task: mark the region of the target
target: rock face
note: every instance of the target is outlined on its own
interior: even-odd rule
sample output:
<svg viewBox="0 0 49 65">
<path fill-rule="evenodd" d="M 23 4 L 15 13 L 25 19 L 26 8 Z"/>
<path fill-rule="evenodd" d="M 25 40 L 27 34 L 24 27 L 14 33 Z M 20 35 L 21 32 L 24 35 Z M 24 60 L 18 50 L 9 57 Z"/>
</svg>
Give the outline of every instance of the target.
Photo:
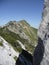
<svg viewBox="0 0 49 65">
<path fill-rule="evenodd" d="M 15 51 L 11 45 L 0 36 L 0 65 L 15 65 L 15 61 L 14 57 L 18 57 L 19 55 L 19 53 Z M 2 42 L 2 46 L 1 44 Z"/>
<path fill-rule="evenodd" d="M 44 0 L 44 8 L 42 16 L 43 16 L 42 19 L 42 21 L 39 28 L 38 32 L 38 36 L 39 40 L 38 38 L 38 44 L 34 52 L 33 60 L 34 64 L 35 65 L 49 65 L 49 0 Z"/>
</svg>

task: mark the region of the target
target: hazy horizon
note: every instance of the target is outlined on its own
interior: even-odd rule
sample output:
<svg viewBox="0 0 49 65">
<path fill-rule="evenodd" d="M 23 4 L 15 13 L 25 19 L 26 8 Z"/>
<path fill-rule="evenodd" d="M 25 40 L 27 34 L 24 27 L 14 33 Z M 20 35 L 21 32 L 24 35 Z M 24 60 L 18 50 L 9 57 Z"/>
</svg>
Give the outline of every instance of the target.
<svg viewBox="0 0 49 65">
<path fill-rule="evenodd" d="M 37 0 L 0 0 L 0 25 L 3 25 L 10 21 L 16 20 L 15 21 L 25 20 L 33 27 L 38 28 L 39 26 L 39 22 L 40 24 L 42 16 L 43 6 L 44 0 L 39 0 L 37 3 Z"/>
</svg>

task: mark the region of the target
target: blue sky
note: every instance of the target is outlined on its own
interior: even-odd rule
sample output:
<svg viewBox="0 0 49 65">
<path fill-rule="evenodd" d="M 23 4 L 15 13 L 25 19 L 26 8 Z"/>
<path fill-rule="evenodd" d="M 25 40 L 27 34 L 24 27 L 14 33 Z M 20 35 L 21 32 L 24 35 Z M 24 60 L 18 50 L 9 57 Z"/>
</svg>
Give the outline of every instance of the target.
<svg viewBox="0 0 49 65">
<path fill-rule="evenodd" d="M 17 21 L 25 19 L 23 20 L 25 20 L 32 26 L 38 28 L 41 21 L 42 16 L 43 6 L 44 0 L 0 0 L 0 25 L 3 25 L 12 20 L 12 21 L 15 20 Z"/>
</svg>

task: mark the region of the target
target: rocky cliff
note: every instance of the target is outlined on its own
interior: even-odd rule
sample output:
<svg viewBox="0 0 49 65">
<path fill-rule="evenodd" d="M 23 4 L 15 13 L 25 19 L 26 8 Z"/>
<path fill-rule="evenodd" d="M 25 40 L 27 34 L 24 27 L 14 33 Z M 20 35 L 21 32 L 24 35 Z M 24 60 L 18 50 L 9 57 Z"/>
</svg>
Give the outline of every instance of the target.
<svg viewBox="0 0 49 65">
<path fill-rule="evenodd" d="M 38 33 L 38 44 L 34 52 L 34 56 L 33 59 L 34 65 L 49 65 L 49 0 L 44 0 L 44 7 L 42 15 L 42 21 L 39 28 Z"/>
</svg>

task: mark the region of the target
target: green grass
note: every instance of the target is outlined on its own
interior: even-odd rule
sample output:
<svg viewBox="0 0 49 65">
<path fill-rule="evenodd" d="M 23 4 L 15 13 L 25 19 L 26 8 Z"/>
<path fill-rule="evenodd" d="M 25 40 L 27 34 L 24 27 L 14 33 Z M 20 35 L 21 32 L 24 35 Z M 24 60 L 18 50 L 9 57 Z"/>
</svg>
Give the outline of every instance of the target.
<svg viewBox="0 0 49 65">
<path fill-rule="evenodd" d="M 34 31 L 34 32 L 37 36 L 37 31 L 39 30 L 33 27 L 31 27 L 32 31 Z"/>
<path fill-rule="evenodd" d="M 21 50 L 21 48 L 19 44 L 16 40 L 21 40 L 20 36 L 15 34 L 16 33 L 13 33 L 7 30 L 6 31 L 2 29 L 0 29 L 0 36 L 1 36 L 8 42 L 12 45 L 15 50 L 20 52 Z M 19 46 L 19 47 L 18 48 L 18 46 Z"/>
<path fill-rule="evenodd" d="M 19 44 L 16 40 L 17 40 L 21 41 L 25 46 L 26 44 L 26 49 L 29 50 L 30 50 L 29 47 L 28 43 L 29 44 L 28 40 L 22 38 L 17 34 L 14 33 L 7 30 L 6 31 L 4 30 L 3 32 L 3 29 L 0 29 L 0 36 L 1 36 L 8 42 L 12 45 L 15 50 L 16 51 L 17 51 L 21 52 L 22 50 L 21 46 Z"/>
<path fill-rule="evenodd" d="M 22 30 L 26 33 L 27 37 L 28 35 L 30 39 L 33 43 L 34 44 L 36 40 L 37 43 L 37 29 L 36 29 L 32 27 L 28 27 L 28 31 L 26 28 Z"/>
<path fill-rule="evenodd" d="M 3 46 L 2 42 L 0 42 L 0 46 Z"/>
<path fill-rule="evenodd" d="M 26 45 L 25 46 L 27 50 L 28 52 L 28 50 L 33 54 L 35 47 L 30 44 Z"/>
<path fill-rule="evenodd" d="M 17 59 L 16 55 L 14 58 L 15 62 Z"/>
</svg>

